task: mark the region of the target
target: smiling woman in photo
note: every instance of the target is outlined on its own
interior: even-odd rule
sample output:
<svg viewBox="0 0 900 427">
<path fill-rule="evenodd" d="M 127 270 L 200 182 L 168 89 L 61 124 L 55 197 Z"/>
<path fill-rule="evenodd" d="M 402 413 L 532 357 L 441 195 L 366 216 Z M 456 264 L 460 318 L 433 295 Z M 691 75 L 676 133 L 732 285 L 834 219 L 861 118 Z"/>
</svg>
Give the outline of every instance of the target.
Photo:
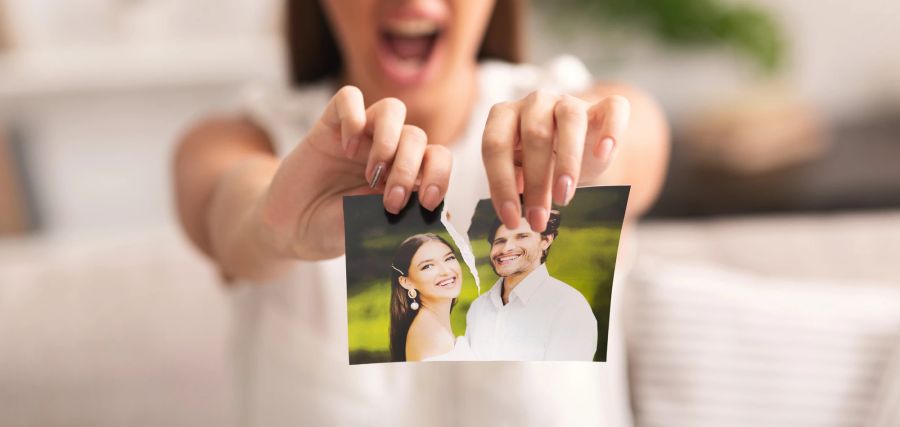
<svg viewBox="0 0 900 427">
<path fill-rule="evenodd" d="M 392 361 L 467 360 L 472 358 L 465 339 L 456 339 L 451 328 L 450 313 L 461 291 L 463 276 L 456 252 L 448 242 L 435 234 L 428 233 L 410 236 L 397 249 L 392 263 L 391 296 L 390 348 Z"/>
</svg>

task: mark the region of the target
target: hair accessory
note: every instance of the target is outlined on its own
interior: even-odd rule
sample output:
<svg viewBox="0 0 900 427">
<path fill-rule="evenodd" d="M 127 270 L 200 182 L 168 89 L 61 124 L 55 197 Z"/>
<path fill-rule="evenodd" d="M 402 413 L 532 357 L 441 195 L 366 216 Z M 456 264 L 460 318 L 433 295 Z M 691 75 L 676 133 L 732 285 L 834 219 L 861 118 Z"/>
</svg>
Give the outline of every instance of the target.
<svg viewBox="0 0 900 427">
<path fill-rule="evenodd" d="M 395 266 L 392 263 L 391 268 L 392 268 L 396 271 L 402 276 L 404 276 L 406 275 L 403 271 L 399 269 Z"/>
<path fill-rule="evenodd" d="M 411 310 L 418 310 L 419 306 L 419 304 L 415 299 L 417 296 L 417 291 L 414 289 L 409 289 L 407 293 L 407 294 L 411 301 L 410 306 Z"/>
</svg>

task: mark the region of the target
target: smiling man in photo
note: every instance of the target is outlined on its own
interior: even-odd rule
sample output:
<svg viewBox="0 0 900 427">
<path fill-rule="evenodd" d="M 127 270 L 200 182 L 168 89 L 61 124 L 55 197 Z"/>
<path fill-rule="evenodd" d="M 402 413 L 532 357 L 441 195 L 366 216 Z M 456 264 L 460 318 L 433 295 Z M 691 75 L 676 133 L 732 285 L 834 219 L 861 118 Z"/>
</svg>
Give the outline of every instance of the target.
<svg viewBox="0 0 900 427">
<path fill-rule="evenodd" d="M 496 274 L 500 277 L 490 290 L 477 298 L 468 310 L 466 335 L 473 350 L 481 360 L 593 360 L 598 338 L 596 320 L 588 302 L 582 294 L 571 286 L 550 276 L 546 264 L 551 246 L 558 236 L 561 219 L 559 212 L 553 210 L 544 233 L 532 231 L 527 221 L 521 221 L 518 228 L 508 229 L 497 219 L 490 229 L 487 238 L 490 245 L 490 262 Z"/>
</svg>

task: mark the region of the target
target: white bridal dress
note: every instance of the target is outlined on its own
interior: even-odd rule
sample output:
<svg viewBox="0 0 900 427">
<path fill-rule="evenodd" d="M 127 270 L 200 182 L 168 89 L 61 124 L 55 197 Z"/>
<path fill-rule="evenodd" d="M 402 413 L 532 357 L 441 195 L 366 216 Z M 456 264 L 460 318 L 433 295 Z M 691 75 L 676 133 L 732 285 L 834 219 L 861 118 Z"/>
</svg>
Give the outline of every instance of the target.
<svg viewBox="0 0 900 427">
<path fill-rule="evenodd" d="M 454 346 L 452 350 L 443 354 L 423 359 L 422 361 L 432 362 L 433 361 L 472 361 L 477 360 L 469 345 L 468 341 L 464 335 L 456 338 Z"/>
</svg>

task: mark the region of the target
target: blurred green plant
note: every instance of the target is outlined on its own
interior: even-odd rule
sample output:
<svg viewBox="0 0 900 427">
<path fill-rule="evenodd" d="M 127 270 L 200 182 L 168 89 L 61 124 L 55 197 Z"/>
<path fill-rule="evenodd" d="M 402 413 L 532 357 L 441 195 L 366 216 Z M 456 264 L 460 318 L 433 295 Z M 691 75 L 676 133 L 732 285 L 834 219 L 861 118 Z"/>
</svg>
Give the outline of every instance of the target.
<svg viewBox="0 0 900 427">
<path fill-rule="evenodd" d="M 771 74 L 779 70 L 784 61 L 786 44 L 781 28 L 770 14 L 761 8 L 750 5 L 727 4 L 721 0 L 538 0 L 539 5 L 561 17 L 580 19 L 600 20 L 608 26 L 638 26 L 647 29 L 663 42 L 680 46 L 723 45 L 731 47 L 754 60 L 762 69 Z"/>
</svg>

